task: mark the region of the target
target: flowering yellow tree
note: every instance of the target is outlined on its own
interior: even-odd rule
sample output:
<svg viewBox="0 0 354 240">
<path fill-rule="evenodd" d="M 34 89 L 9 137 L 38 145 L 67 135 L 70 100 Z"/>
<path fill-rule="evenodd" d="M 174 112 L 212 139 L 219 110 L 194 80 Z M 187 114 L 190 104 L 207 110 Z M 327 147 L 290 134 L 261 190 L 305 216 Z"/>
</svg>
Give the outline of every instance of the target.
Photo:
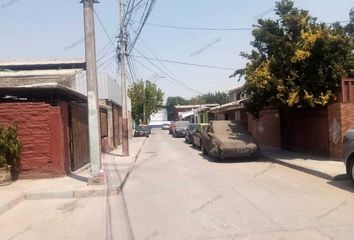
<svg viewBox="0 0 354 240">
<path fill-rule="evenodd" d="M 296 8 L 291 0 L 283 0 L 276 3 L 275 12 L 278 18 L 274 20 L 268 19 L 259 19 L 253 32 L 254 40 L 250 43 L 255 49 L 250 53 L 240 53 L 249 60 L 245 69 L 239 69 L 231 76 L 245 75 L 245 88 L 251 99 L 246 103 L 246 107 L 253 115 L 258 116 L 260 110 L 265 106 L 311 107 L 318 105 L 324 106 L 335 98 L 340 86 L 341 79 L 349 75 L 354 75 L 353 38 L 354 14 L 352 9 L 350 13 L 350 23 L 345 26 L 336 23 L 331 25 L 317 22 L 315 18 L 311 17 L 307 11 Z"/>
</svg>

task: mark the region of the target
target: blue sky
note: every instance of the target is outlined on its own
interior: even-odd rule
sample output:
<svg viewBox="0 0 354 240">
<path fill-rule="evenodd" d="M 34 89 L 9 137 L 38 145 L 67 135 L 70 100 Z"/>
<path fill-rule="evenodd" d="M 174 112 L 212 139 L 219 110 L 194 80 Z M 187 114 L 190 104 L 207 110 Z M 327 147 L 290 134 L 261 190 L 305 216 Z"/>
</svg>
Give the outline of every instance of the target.
<svg viewBox="0 0 354 240">
<path fill-rule="evenodd" d="M 83 10 L 79 0 L 46 1 L 42 0 L 0 0 L 0 61 L 22 59 L 84 58 L 83 36 Z M 240 51 L 251 51 L 249 43 L 252 39 L 251 30 L 235 31 L 205 31 L 170 29 L 146 25 L 140 37 L 144 43 L 138 41 L 136 48 L 148 57 L 154 57 L 150 50 L 159 58 L 201 64 L 225 67 L 240 68 L 245 65 L 245 60 L 239 56 Z M 247 0 L 158 0 L 148 21 L 151 23 L 193 27 L 232 28 L 250 27 L 255 23 L 257 18 L 274 18 L 273 10 L 275 1 L 271 0 Z M 183 83 L 200 92 L 226 91 L 240 84 L 234 79 L 227 78 L 233 71 L 216 69 L 202 68 L 165 63 L 166 67 Z M 342 21 L 348 20 L 349 10 L 354 7 L 354 2 L 350 0 L 295 0 L 295 6 L 309 10 L 311 15 L 317 17 L 319 21 L 325 22 Z M 137 78 L 156 80 L 156 84 L 164 90 L 166 96 L 181 96 L 187 98 L 197 95 L 194 91 L 178 86 L 165 74 L 161 72 L 144 59 L 135 59 L 148 67 L 151 71 L 147 70 L 135 61 L 132 61 Z M 95 4 L 96 11 L 111 37 L 117 32 L 119 24 L 119 6 L 117 0 L 101 0 L 100 4 Z M 116 75 L 116 65 L 114 61 L 113 53 L 99 61 L 98 65 L 104 64 L 98 70 Z M 96 18 L 97 53 L 107 44 L 108 38 Z M 166 71 L 158 62 L 154 62 L 162 69 Z M 134 15 L 132 19 L 138 19 L 138 15 Z M 139 53 L 133 51 L 134 56 Z"/>
</svg>

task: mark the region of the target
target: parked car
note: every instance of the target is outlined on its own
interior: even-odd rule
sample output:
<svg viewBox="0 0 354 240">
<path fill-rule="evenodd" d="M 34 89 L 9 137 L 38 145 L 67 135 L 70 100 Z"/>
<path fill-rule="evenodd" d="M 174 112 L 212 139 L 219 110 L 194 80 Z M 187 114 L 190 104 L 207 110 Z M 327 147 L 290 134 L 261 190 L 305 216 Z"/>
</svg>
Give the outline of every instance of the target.
<svg viewBox="0 0 354 240">
<path fill-rule="evenodd" d="M 226 121 L 211 121 L 208 126 L 206 130 L 202 134 L 202 146 L 201 146 L 203 154 L 213 156 L 222 159 L 230 158 L 253 157 L 258 157 L 260 151 L 258 145 L 250 134 L 243 126 L 241 122 Z"/>
<path fill-rule="evenodd" d="M 163 129 L 161 130 L 170 130 L 170 123 L 163 123 L 161 128 Z"/>
<path fill-rule="evenodd" d="M 170 123 L 169 134 L 173 134 L 173 131 L 175 122 L 173 121 Z"/>
<path fill-rule="evenodd" d="M 185 140 L 188 144 L 192 144 L 193 139 L 192 136 L 192 135 L 195 130 L 196 124 L 194 123 L 190 123 L 187 128 L 186 131 L 185 136 Z"/>
<path fill-rule="evenodd" d="M 173 127 L 173 137 L 184 137 L 188 126 L 190 122 L 188 121 L 176 121 Z"/>
<path fill-rule="evenodd" d="M 151 130 L 148 126 L 144 125 L 140 125 L 136 127 L 134 133 L 134 137 L 143 137 L 141 136 L 149 137 L 150 133 L 151 135 Z"/>
<path fill-rule="evenodd" d="M 346 170 L 348 175 L 354 184 L 354 125 L 352 128 L 347 131 L 343 138 L 343 148 L 344 158 L 344 162 L 346 166 Z"/>
<path fill-rule="evenodd" d="M 202 141 L 202 136 L 202 132 L 204 132 L 208 125 L 207 123 L 203 123 L 201 124 L 197 124 L 195 131 L 192 134 L 192 145 L 195 147 L 201 147 Z"/>
</svg>

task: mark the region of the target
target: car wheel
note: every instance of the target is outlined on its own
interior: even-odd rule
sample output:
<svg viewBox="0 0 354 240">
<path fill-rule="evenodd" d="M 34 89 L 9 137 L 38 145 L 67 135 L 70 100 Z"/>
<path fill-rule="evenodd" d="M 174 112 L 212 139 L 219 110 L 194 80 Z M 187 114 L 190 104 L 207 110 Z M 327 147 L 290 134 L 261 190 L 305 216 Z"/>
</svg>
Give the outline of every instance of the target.
<svg viewBox="0 0 354 240">
<path fill-rule="evenodd" d="M 354 183 L 354 160 L 353 158 L 349 164 L 349 169 L 348 173 L 352 182 Z"/>
<path fill-rule="evenodd" d="M 204 155 L 208 155 L 208 153 L 205 147 L 203 146 L 205 145 L 201 145 L 202 153 Z"/>
</svg>

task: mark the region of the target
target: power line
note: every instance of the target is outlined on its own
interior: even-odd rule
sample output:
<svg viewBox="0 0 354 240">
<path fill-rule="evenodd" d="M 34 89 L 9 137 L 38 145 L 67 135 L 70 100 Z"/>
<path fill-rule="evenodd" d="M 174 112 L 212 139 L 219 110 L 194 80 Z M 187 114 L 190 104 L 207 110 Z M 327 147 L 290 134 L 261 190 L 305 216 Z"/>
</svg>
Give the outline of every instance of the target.
<svg viewBox="0 0 354 240">
<path fill-rule="evenodd" d="M 137 4 L 135 4 L 135 0 L 130 1 L 128 3 L 127 11 L 124 17 L 125 26 L 127 26 L 129 23 L 131 19 L 132 14 L 135 8 L 139 6 L 144 0 L 140 0 Z M 132 5 L 131 9 L 130 6 L 130 5 Z"/>
<path fill-rule="evenodd" d="M 237 28 L 218 28 L 200 27 L 191 27 L 183 26 L 167 25 L 152 23 L 145 23 L 146 25 L 158 27 L 163 28 L 181 29 L 188 30 L 192 30 L 209 31 L 240 31 L 251 30 L 255 29 L 253 27 Z"/>
<path fill-rule="evenodd" d="M 178 29 L 189 30 L 208 31 L 245 31 L 257 29 L 257 27 L 256 26 L 252 27 L 234 28 L 220 28 L 202 27 L 191 27 L 185 26 L 167 25 L 152 23 L 148 23 L 147 21 L 146 25 L 163 28 L 167 28 Z M 324 23 L 325 24 L 344 23 L 351 22 L 348 20 L 344 21 L 340 21 Z M 270 28 L 265 28 L 268 29 L 272 29 L 276 27 L 268 27 Z"/>
<path fill-rule="evenodd" d="M 97 57 L 100 57 L 101 54 L 105 55 L 106 54 L 107 54 L 110 49 L 109 47 L 106 51 L 106 48 L 110 46 L 112 40 L 118 36 L 119 30 L 119 28 L 115 33 L 108 41 L 102 49 L 101 48 L 97 55 Z"/>
<path fill-rule="evenodd" d="M 238 53 L 231 51 L 222 47 L 216 46 L 215 44 L 209 45 L 210 44 L 206 42 L 205 39 L 202 39 L 192 34 L 191 31 L 182 31 L 182 34 L 186 35 L 189 38 L 191 38 L 199 41 L 204 43 L 205 45 L 210 46 L 215 49 L 220 50 L 227 53 L 232 55 L 234 56 L 238 54 Z M 152 12 L 152 16 L 160 21 L 164 24 L 167 25 L 172 25 L 169 22 L 162 18 L 157 16 L 153 13 Z"/>
<path fill-rule="evenodd" d="M 102 67 L 106 64 L 109 63 L 110 65 L 112 61 L 116 59 L 116 58 L 115 54 L 114 56 L 106 60 L 99 65 L 98 66 L 97 68 L 101 68 Z"/>
<path fill-rule="evenodd" d="M 164 74 L 169 77 L 174 81 L 179 84 L 185 88 L 186 88 L 194 92 L 200 94 L 204 94 L 192 88 L 180 81 L 174 77 L 167 73 L 159 67 L 148 58 L 143 55 L 139 50 L 135 49 L 141 56 L 141 57 L 145 59 L 152 65 Z"/>
<path fill-rule="evenodd" d="M 133 82 L 135 82 L 134 78 L 135 79 L 137 79 L 134 69 L 133 70 L 132 65 L 130 61 L 130 58 L 127 58 L 127 63 L 129 72 L 132 78 Z"/>
<path fill-rule="evenodd" d="M 235 68 L 223 67 L 208 65 L 192 63 L 183 62 L 171 60 L 162 59 L 146 57 L 138 56 L 134 55 L 130 55 L 131 57 L 144 58 L 151 60 L 158 61 L 160 61 L 172 63 L 184 65 L 193 66 L 208 68 L 220 69 L 225 70 L 235 70 Z"/>
<path fill-rule="evenodd" d="M 136 59 L 132 59 L 147 70 L 155 75 L 161 75 L 151 69 L 141 62 Z M 186 89 L 186 87 L 176 82 L 171 80 L 168 78 L 163 78 L 165 79 L 171 83 L 178 86 L 183 88 Z M 188 88 L 187 88 L 188 90 L 190 89 Z"/>
<path fill-rule="evenodd" d="M 117 54 L 116 49 L 116 47 L 113 42 L 113 37 L 114 39 L 117 35 L 119 30 L 111 37 L 110 37 L 106 28 L 96 11 L 97 10 L 93 9 L 94 13 L 98 20 L 108 39 L 108 43 L 104 46 L 98 54 L 98 56 L 102 54 L 103 52 L 103 56 L 99 57 L 97 60 L 97 62 L 99 62 L 110 55 L 114 52 L 115 52 L 115 58 Z M 111 43 L 113 50 L 109 52 L 109 47 L 104 53 L 104 51 Z M 113 58 L 111 58 L 107 60 L 100 65 L 98 66 L 101 67 L 106 63 L 112 59 Z M 111 64 L 110 62 L 109 66 Z"/>
<path fill-rule="evenodd" d="M 145 25 L 148 18 L 149 17 L 156 2 L 156 0 L 149 0 L 151 1 L 149 6 L 146 6 L 145 10 L 144 9 L 144 14 L 142 15 L 140 27 L 138 27 L 137 34 L 134 39 L 131 43 L 128 49 L 129 54 L 130 53 L 134 47 L 141 33 L 143 28 Z M 147 9 L 147 12 L 146 10 Z M 146 14 L 145 12 L 146 11 Z"/>
<path fill-rule="evenodd" d="M 113 48 L 114 49 L 116 48 L 113 42 L 111 37 L 110 37 L 106 28 L 98 15 L 95 9 L 93 9 L 95 15 L 99 21 L 99 22 L 105 33 L 111 44 L 111 45 Z"/>
<path fill-rule="evenodd" d="M 169 73 L 174 77 L 180 82 L 182 82 L 179 78 L 179 77 L 174 74 L 174 73 L 170 71 L 168 67 L 161 61 L 160 61 L 158 57 L 148 45 L 141 39 L 140 40 L 141 42 L 145 47 L 146 48 L 150 51 L 155 58 L 159 60 L 156 61 L 159 61 L 160 65 Z M 191 89 L 188 85 L 187 87 L 190 89 Z M 195 91 L 194 88 L 193 91 Z M 139 52 L 138 49 L 137 51 Z"/>
</svg>

